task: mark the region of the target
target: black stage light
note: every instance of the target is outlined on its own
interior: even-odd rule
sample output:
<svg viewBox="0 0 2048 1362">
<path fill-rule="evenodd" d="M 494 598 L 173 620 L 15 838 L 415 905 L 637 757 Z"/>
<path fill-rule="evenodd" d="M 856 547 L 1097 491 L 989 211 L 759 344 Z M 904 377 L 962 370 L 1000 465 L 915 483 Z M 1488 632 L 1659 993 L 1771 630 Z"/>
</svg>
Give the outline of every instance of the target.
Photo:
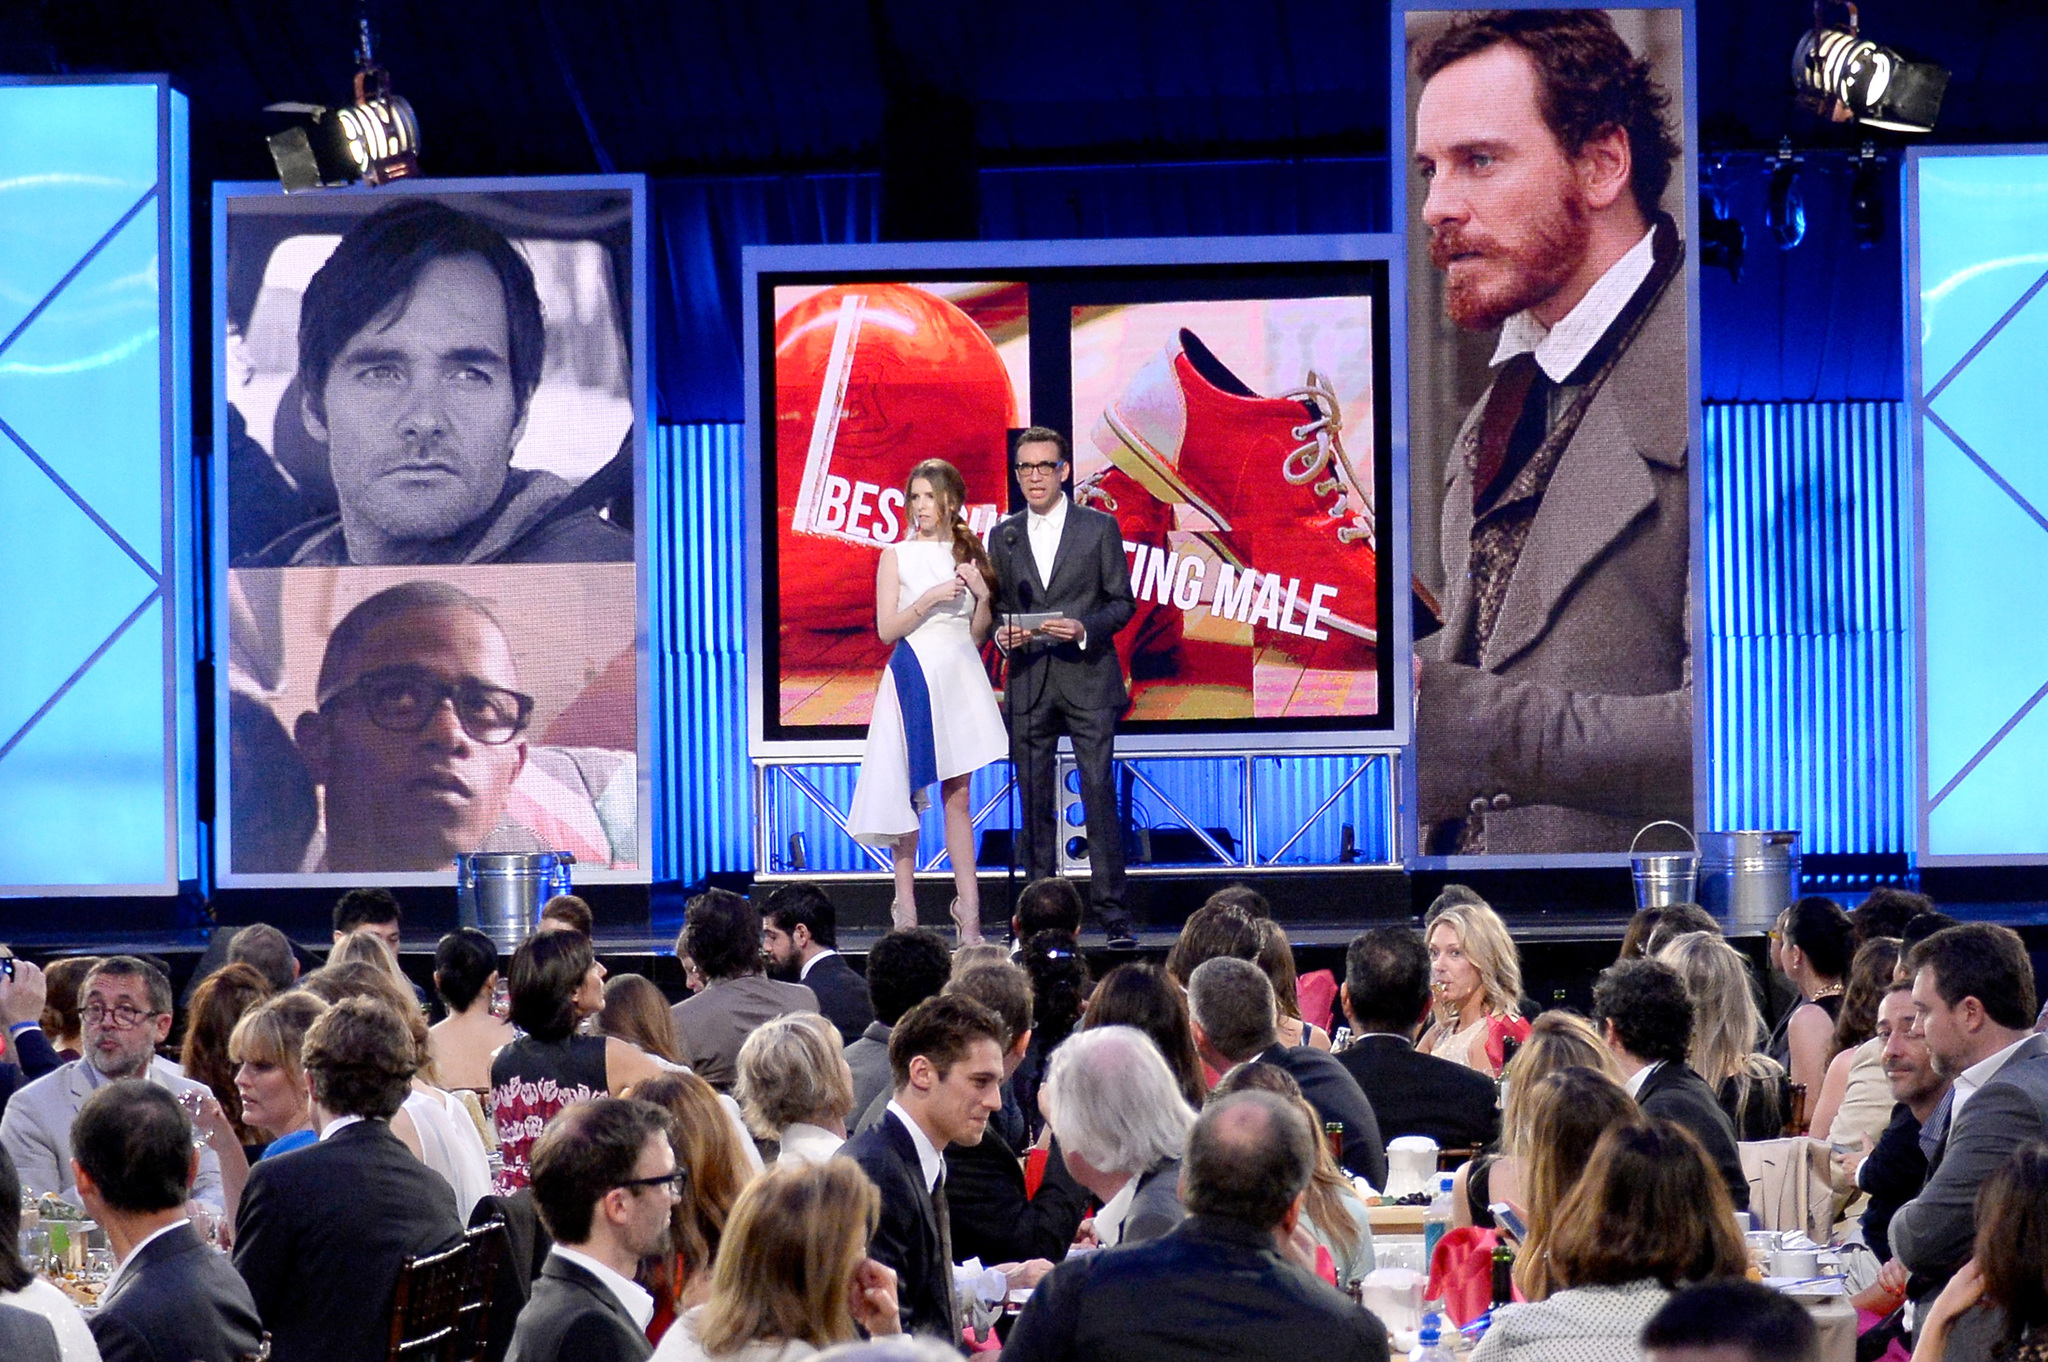
<svg viewBox="0 0 2048 1362">
<path fill-rule="evenodd" d="M 1851 180 L 1849 208 L 1852 233 L 1859 247 L 1867 249 L 1882 241 L 1885 234 L 1887 204 L 1879 158 L 1871 141 L 1866 140 L 1862 145 Z"/>
<path fill-rule="evenodd" d="M 360 180 L 376 185 L 419 174 L 420 125 L 408 101 L 391 93 L 389 74 L 374 60 L 368 19 L 361 20 L 353 102 L 338 109 L 296 101 L 266 105 L 266 111 L 306 115 L 308 120 L 267 138 L 281 181 L 287 192 L 343 185 Z"/>
<path fill-rule="evenodd" d="M 1915 62 L 1860 35 L 1857 5 L 1836 0 L 1847 12 L 1847 27 L 1829 25 L 1823 20 L 1827 0 L 1815 0 L 1813 29 L 1802 35 L 1793 55 L 1792 73 L 1799 100 L 1832 122 L 1855 120 L 1867 126 L 1899 132 L 1924 133 L 1934 128 L 1951 73 L 1938 64 Z"/>
<path fill-rule="evenodd" d="M 1730 208 L 1717 181 L 1722 166 L 1717 160 L 1710 168 L 1700 199 L 1700 257 L 1702 265 L 1727 269 L 1733 282 L 1739 283 L 1746 255 L 1746 229 Z"/>
<path fill-rule="evenodd" d="M 1788 138 L 1781 142 L 1771 174 L 1766 201 L 1766 222 L 1781 250 L 1792 250 L 1803 242 L 1807 225 L 1805 206 L 1797 181 L 1797 166 L 1800 159 L 1793 154 Z"/>
</svg>

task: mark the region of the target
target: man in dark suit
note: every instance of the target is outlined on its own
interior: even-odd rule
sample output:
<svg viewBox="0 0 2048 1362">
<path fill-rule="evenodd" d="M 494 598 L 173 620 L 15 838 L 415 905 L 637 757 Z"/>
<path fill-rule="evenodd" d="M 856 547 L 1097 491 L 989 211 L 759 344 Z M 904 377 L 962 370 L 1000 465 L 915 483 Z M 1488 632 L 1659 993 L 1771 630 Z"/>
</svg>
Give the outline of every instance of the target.
<svg viewBox="0 0 2048 1362">
<path fill-rule="evenodd" d="M 1059 614 L 1036 632 L 1000 627 L 997 643 L 1011 658 L 1006 702 L 1013 725 L 1011 737 L 1023 808 L 1018 853 L 1032 881 L 1055 874 L 1056 817 L 1055 756 L 1059 735 L 1070 736 L 1080 773 L 1090 867 L 1090 900 L 1114 947 L 1136 946 L 1125 904 L 1125 862 L 1111 765 L 1115 726 L 1129 700 L 1114 640 L 1136 609 L 1118 521 L 1106 513 L 1078 506 L 1063 491 L 1069 468 L 1067 439 L 1057 431 L 1036 425 L 1019 435 L 1012 461 L 1027 507 L 997 523 L 988 543 L 996 576 L 998 613 Z"/>
<path fill-rule="evenodd" d="M 533 1149 L 531 1186 L 542 1222 L 555 1241 L 514 1331 L 507 1362 L 645 1362 L 653 1350 L 644 1333 L 655 1312 L 655 1298 L 632 1279 L 640 1260 L 663 1253 L 670 1244 L 671 1209 L 686 1171 L 678 1168 L 669 1138 L 669 1121 L 663 1110 L 649 1103 L 608 1097 L 567 1108 L 550 1123 Z"/>
<path fill-rule="evenodd" d="M 1894 980 L 1880 1004 L 1876 1028 L 1882 1046 L 1881 1063 L 1895 1106 L 1889 1124 L 1860 1160 L 1850 1155 L 1851 1182 L 1870 1196 L 1861 1220 L 1865 1241 L 1882 1263 L 1892 1258 L 1888 1235 L 1889 1223 L 1899 1208 L 1922 1191 L 1928 1171 L 1927 1152 L 1922 1143 L 1923 1129 L 1952 1090 L 1949 1079 L 1935 1071 L 1924 1039 L 1914 1033 L 1911 980 Z"/>
<path fill-rule="evenodd" d="M 896 1023 L 889 1039 L 895 1091 L 880 1122 L 850 1140 L 843 1151 L 860 1165 L 880 1191 L 880 1218 L 870 1245 L 870 1255 L 897 1273 L 904 1329 L 956 1342 L 962 1334 L 952 1280 L 953 1262 L 944 1152 L 952 1144 L 973 1145 L 982 1139 L 990 1116 L 1001 1108 L 1005 1027 L 1000 1019 L 980 1003 L 959 995 L 943 995 L 916 1005 Z"/>
<path fill-rule="evenodd" d="M 273 1354 L 290 1362 L 377 1362 L 385 1356 L 396 1281 L 406 1258 L 430 1255 L 456 1245 L 464 1231 L 449 1182 L 423 1164 L 389 1129 L 420 1063 L 407 1022 L 382 1001 L 351 997 L 318 1018 L 308 1030 L 302 1053 L 321 1137 L 317 1144 L 260 1162 L 252 1169 L 240 1203 L 233 1260 L 273 1337 Z"/>
<path fill-rule="evenodd" d="M 1645 1115 L 1672 1121 L 1695 1136 L 1724 1179 L 1735 1209 L 1748 1209 L 1750 1185 L 1741 1164 L 1734 1127 L 1711 1086 L 1686 1063 L 1694 1022 L 1694 1009 L 1680 976 L 1669 966 L 1649 958 L 1623 961 L 1603 972 L 1595 984 L 1593 1002 L 1607 1045 L 1627 1077 L 1626 1087 Z"/>
<path fill-rule="evenodd" d="M 226 1259 L 211 1251 L 192 1228 L 184 1209 L 197 1168 L 190 1121 L 170 1092 L 133 1078 L 110 1083 L 90 1097 L 74 1120 L 71 1139 L 73 1178 L 85 1209 L 107 1234 L 118 1264 L 89 1323 L 104 1362 L 238 1362 L 259 1352 L 265 1334 L 247 1286 Z"/>
<path fill-rule="evenodd" d="M 1077 1258 L 1054 1269 L 1030 1298 L 1004 1351 L 1005 1362 L 1178 1362 L 1223 1358 L 1265 1359 L 1314 1357 L 1325 1362 L 1386 1362 L 1388 1337 L 1381 1321 L 1317 1278 L 1288 1252 L 1314 1165 L 1316 1136 L 1295 1105 L 1265 1092 L 1244 1092 L 1207 1105 L 1189 1137 L 1183 1180 L 1188 1219 L 1160 1239 Z"/>
<path fill-rule="evenodd" d="M 1385 1141 L 1408 1135 L 1428 1136 L 1444 1149 L 1476 1147 L 1491 1143 L 1499 1133 L 1498 1097 L 1493 1083 L 1469 1067 L 1416 1051 L 1415 1042 L 1431 1003 L 1429 954 L 1420 934 L 1408 928 L 1387 926 L 1361 933 L 1349 944 L 1345 981 L 1340 991 L 1341 1007 L 1358 1039 L 1336 1058 L 1367 1095 Z"/>
<path fill-rule="evenodd" d="M 1375 1112 L 1357 1082 L 1328 1054 L 1307 1046 L 1289 1048 L 1278 1042 L 1277 1005 L 1270 981 L 1254 963 L 1233 957 L 1217 957 L 1195 968 L 1187 984 L 1190 1019 L 1198 1051 L 1209 1066 L 1220 1073 L 1239 1063 L 1255 1061 L 1275 1065 L 1293 1076 L 1321 1121 L 1342 1126 L 1343 1166 L 1381 1188 L 1386 1184 L 1387 1158 Z"/>
<path fill-rule="evenodd" d="M 847 1046 L 857 1041 L 876 1018 L 867 983 L 836 951 L 836 912 L 829 898 L 813 884 L 792 884 L 780 887 L 769 896 L 763 919 L 762 944 L 772 973 L 784 981 L 800 983 L 813 991 L 822 1014 L 832 1021 Z"/>
</svg>

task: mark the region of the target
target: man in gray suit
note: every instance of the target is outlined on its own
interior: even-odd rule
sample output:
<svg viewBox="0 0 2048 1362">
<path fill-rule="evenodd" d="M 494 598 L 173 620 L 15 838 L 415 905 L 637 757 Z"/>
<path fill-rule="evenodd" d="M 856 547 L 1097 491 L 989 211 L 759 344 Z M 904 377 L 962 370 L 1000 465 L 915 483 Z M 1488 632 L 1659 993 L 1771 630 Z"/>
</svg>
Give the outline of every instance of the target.
<svg viewBox="0 0 2048 1362">
<path fill-rule="evenodd" d="M 748 900 L 730 891 L 713 888 L 688 900 L 685 925 L 677 940 L 676 953 L 692 960 L 709 982 L 702 991 L 672 1006 L 671 1016 L 678 1047 L 686 1063 L 721 1093 L 729 1091 L 736 1077 L 737 1052 L 749 1034 L 766 1021 L 794 1012 L 817 1012 L 820 1004 L 810 988 L 765 977 L 760 918 Z"/>
<path fill-rule="evenodd" d="M 1188 1136 L 1196 1119 L 1154 1043 L 1134 1027 L 1110 1025 L 1079 1031 L 1054 1051 L 1045 1088 L 1050 1123 L 1070 1174 L 1103 1205 L 1091 1224 L 1095 1241 L 1105 1248 L 1160 1238 L 1186 1218 L 1179 1185 Z"/>
<path fill-rule="evenodd" d="M 1687 462 L 1690 422 L 1683 242 L 1659 205 L 1679 149 L 1665 124 L 1666 97 L 1602 12 L 1503 11 L 1461 19 L 1420 53 L 1414 156 L 1427 190 L 1422 210 L 1452 323 L 1470 331 L 1500 330 L 1492 386 L 1466 419 L 1446 462 L 1440 539 L 1445 583 L 1441 631 L 1418 650 L 1418 802 L 1429 854 L 1619 851 L 1641 824 L 1666 817 L 1690 821 L 1692 720 L 1688 577 L 1690 550 Z"/>
<path fill-rule="evenodd" d="M 2029 956 L 2019 936 L 2008 928 L 1973 922 L 1938 932 L 1915 947 L 1906 961 L 1912 978 L 1913 1030 L 1923 1036 L 1934 1070 L 1952 1080 L 1947 1131 L 1930 1159 L 1928 1180 L 1919 1195 L 1895 1212 L 1887 1233 L 1896 1258 L 1911 1273 L 1907 1287 L 1916 1315 L 1923 1316 L 1937 1294 L 1973 1251 L 1977 1189 L 2022 1145 L 2048 1137 L 2048 1036 L 2033 1034 L 2036 990 Z M 2002 1334 L 2002 1320 L 1980 1309 L 1958 1320 L 1946 1346 L 1947 1362 L 1966 1362 L 1986 1356 Z"/>
<path fill-rule="evenodd" d="M 1046 427 L 1031 427 L 1018 437 L 1012 462 L 1027 508 L 1000 521 L 988 538 L 1000 613 L 1059 614 L 1034 633 L 1006 626 L 998 630 L 998 645 L 1011 657 L 1006 699 L 1022 806 L 1017 855 L 1033 882 L 1055 874 L 1057 837 L 1055 759 L 1059 735 L 1070 736 L 1079 770 L 1090 866 L 1089 899 L 1114 948 L 1136 946 L 1125 902 L 1125 863 L 1112 767 L 1115 725 L 1129 701 L 1114 638 L 1133 618 L 1135 604 L 1119 524 L 1112 515 L 1075 505 L 1063 490 L 1069 467 L 1067 438 Z"/>
</svg>

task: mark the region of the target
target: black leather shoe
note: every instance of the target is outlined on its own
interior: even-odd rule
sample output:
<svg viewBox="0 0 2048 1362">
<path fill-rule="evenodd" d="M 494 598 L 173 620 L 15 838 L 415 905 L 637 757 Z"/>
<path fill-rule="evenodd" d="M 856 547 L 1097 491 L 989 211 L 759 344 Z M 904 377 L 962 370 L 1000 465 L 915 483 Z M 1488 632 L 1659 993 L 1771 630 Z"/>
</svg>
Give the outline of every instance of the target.
<svg viewBox="0 0 2048 1362">
<path fill-rule="evenodd" d="M 1106 929 L 1107 933 L 1107 947 L 1112 950 L 1135 950 L 1139 944 L 1130 923 L 1126 921 L 1108 925 Z"/>
</svg>

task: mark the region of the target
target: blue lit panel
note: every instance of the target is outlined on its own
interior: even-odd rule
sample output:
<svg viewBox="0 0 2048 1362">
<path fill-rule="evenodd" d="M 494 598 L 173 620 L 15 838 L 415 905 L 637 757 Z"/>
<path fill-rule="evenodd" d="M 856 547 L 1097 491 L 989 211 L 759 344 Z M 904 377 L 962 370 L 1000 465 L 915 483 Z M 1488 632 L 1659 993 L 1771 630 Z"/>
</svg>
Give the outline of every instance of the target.
<svg viewBox="0 0 2048 1362">
<path fill-rule="evenodd" d="M 2048 155 L 2037 148 L 2007 154 L 1919 152 L 1910 164 L 1909 395 L 1919 460 L 1920 714 L 1919 846 L 1929 862 L 2048 861 L 2048 808 L 2038 798 L 2039 774 L 2048 760 L 2048 565 L 2048 468 L 2040 457 L 2041 430 L 2048 427 L 2048 384 L 2041 379 L 2048 344 Z"/>
<path fill-rule="evenodd" d="M 190 800 L 192 628 L 188 505 L 179 494 L 189 450 L 182 385 L 188 375 L 184 101 L 158 77 L 111 81 L 0 81 L 0 329 L 0 637 L 7 640 L 0 693 L 0 893 L 170 892 L 197 873 Z"/>
</svg>

